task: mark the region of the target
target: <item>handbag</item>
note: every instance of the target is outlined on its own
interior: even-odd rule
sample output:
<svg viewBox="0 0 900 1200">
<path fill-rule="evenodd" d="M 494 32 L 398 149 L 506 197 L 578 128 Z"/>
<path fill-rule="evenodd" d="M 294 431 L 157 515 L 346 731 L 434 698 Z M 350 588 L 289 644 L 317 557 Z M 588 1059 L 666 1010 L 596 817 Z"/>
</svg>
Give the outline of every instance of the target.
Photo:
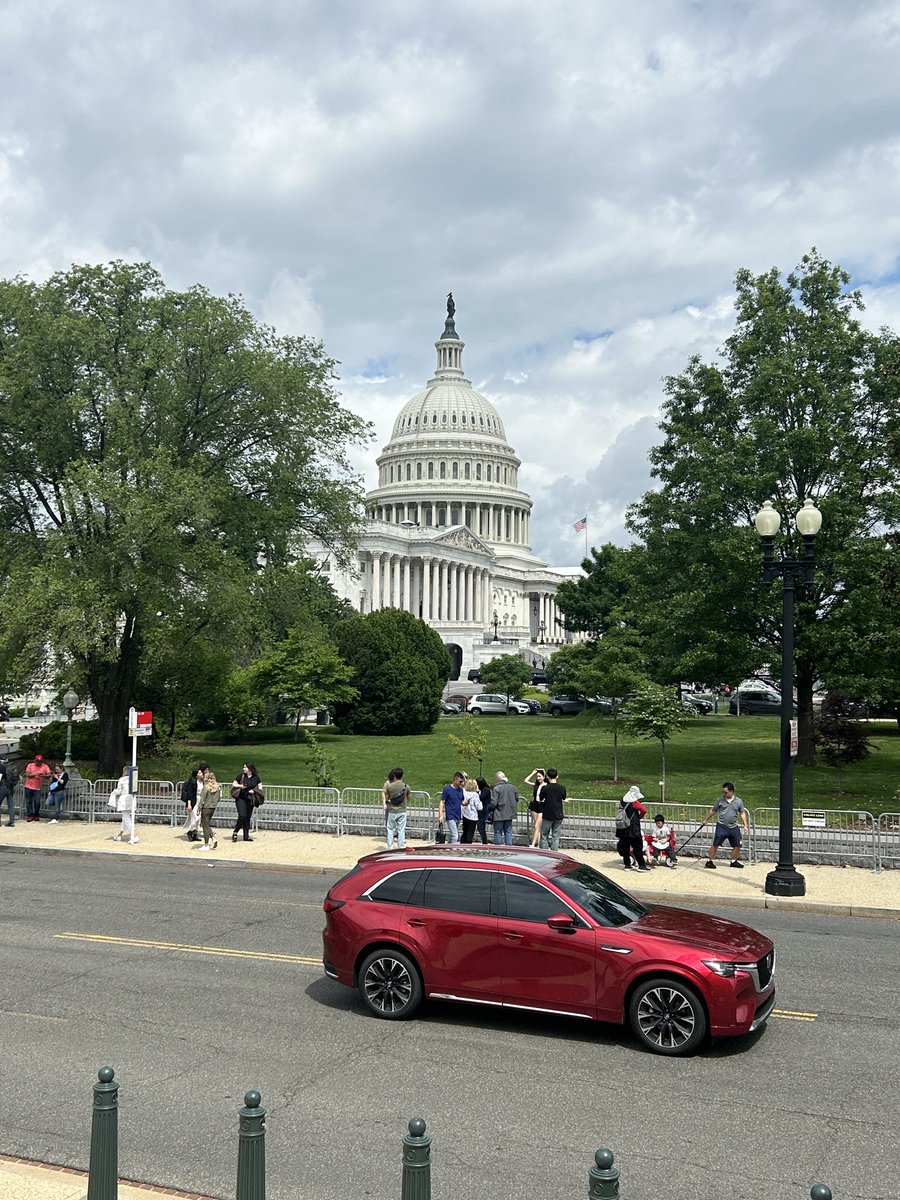
<svg viewBox="0 0 900 1200">
<path fill-rule="evenodd" d="M 442 822 L 439 822 L 435 836 L 435 844 L 445 844 L 447 835 Z"/>
<path fill-rule="evenodd" d="M 260 782 L 254 788 L 251 793 L 252 801 L 254 807 L 260 807 L 264 802 L 264 791 L 263 786 Z"/>
<path fill-rule="evenodd" d="M 236 800 L 240 797 L 243 790 L 242 786 L 239 784 L 233 784 L 231 790 L 232 798 Z"/>
</svg>

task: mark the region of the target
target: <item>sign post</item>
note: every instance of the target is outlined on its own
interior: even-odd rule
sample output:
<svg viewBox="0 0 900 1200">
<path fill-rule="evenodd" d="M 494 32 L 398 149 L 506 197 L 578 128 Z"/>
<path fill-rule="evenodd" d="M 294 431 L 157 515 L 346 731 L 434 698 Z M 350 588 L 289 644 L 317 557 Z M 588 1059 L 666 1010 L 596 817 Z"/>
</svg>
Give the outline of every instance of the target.
<svg viewBox="0 0 900 1200">
<path fill-rule="evenodd" d="M 132 739 L 132 761 L 129 771 L 129 791 L 131 803 L 131 828 L 130 843 L 134 845 L 137 840 L 135 827 L 136 813 L 136 802 L 138 787 L 137 744 L 138 737 L 152 735 L 152 711 L 137 711 L 132 706 L 129 710 L 128 725 L 128 732 Z"/>
</svg>

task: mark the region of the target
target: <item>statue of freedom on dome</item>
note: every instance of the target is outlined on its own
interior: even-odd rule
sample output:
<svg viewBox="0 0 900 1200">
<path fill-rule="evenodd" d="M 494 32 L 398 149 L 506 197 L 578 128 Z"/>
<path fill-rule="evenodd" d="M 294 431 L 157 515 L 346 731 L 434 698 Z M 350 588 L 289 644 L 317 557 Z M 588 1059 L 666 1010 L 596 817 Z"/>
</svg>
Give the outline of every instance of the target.
<svg viewBox="0 0 900 1200">
<path fill-rule="evenodd" d="M 455 303 L 453 299 L 452 292 L 449 292 L 447 298 L 447 310 L 448 318 L 452 320 L 455 314 Z"/>
</svg>

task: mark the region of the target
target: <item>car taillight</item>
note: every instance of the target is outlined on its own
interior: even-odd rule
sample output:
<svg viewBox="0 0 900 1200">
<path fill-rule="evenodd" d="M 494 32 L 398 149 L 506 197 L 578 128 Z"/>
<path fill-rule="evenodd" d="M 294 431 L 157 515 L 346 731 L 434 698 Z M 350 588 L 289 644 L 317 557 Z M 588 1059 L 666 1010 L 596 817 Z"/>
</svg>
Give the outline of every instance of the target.
<svg viewBox="0 0 900 1200">
<path fill-rule="evenodd" d="M 326 898 L 323 904 L 323 910 L 327 913 L 335 911 L 344 905 L 346 901 L 330 898 Z"/>
</svg>

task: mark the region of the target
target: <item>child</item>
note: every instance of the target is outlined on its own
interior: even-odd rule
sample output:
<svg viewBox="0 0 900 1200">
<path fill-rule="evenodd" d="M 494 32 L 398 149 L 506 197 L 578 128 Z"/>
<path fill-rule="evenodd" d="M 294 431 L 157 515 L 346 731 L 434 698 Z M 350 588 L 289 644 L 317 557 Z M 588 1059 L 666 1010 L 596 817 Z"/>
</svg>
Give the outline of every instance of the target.
<svg viewBox="0 0 900 1200">
<path fill-rule="evenodd" d="M 646 838 L 651 855 L 651 862 L 654 867 L 661 854 L 665 856 L 664 860 L 670 868 L 675 868 L 677 864 L 675 849 L 675 836 L 674 831 L 666 822 L 663 813 L 657 813 L 654 818 L 654 826 Z"/>
</svg>

